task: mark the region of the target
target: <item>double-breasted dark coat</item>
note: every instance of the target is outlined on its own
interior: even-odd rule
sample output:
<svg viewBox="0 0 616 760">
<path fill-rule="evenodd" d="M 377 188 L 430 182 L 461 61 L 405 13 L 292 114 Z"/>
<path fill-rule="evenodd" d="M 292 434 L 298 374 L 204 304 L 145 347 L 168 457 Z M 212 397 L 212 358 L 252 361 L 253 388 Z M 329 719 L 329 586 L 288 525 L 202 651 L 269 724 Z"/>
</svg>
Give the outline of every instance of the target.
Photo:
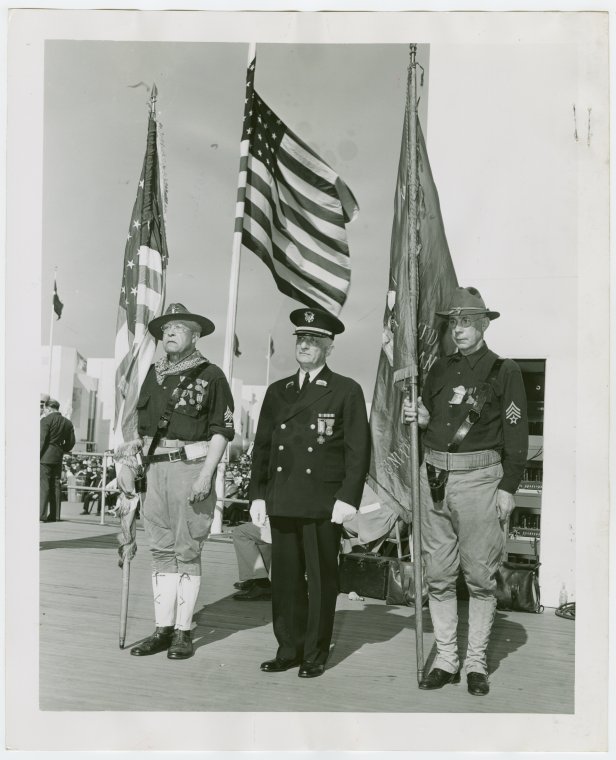
<svg viewBox="0 0 616 760">
<path fill-rule="evenodd" d="M 330 521 L 336 499 L 358 508 L 360 502 L 370 457 L 370 439 L 365 402 L 361 388 L 354 380 L 334 373 L 326 365 L 306 388 L 299 390 L 299 373 L 272 384 L 267 390 L 259 418 L 253 451 L 253 461 L 249 496 L 251 500 L 264 499 L 270 520 L 272 536 L 272 609 L 274 633 L 279 644 L 276 657 L 288 661 L 299 661 L 324 666 L 329 654 L 338 588 L 338 554 L 340 546 L 341 526 Z"/>
<path fill-rule="evenodd" d="M 268 516 L 330 518 L 336 499 L 356 507 L 360 504 L 364 483 L 370 460 L 370 437 L 364 396 L 360 385 L 350 378 L 334 373 L 326 365 L 311 384 L 300 393 L 298 382 L 299 373 L 274 383 L 267 389 L 259 418 L 253 451 L 253 461 L 249 496 L 251 500 L 265 499 Z"/>
</svg>

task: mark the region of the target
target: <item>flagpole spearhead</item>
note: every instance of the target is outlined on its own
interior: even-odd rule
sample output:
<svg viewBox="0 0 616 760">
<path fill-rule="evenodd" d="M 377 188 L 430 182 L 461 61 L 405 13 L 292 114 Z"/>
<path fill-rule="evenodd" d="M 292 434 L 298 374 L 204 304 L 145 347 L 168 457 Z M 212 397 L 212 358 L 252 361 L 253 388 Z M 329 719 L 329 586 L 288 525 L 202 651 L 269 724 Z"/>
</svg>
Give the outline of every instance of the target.
<svg viewBox="0 0 616 760">
<path fill-rule="evenodd" d="M 151 92 L 150 101 L 150 113 L 154 113 L 156 109 L 157 93 L 158 95 L 157 87 L 155 83 L 153 83 Z"/>
</svg>

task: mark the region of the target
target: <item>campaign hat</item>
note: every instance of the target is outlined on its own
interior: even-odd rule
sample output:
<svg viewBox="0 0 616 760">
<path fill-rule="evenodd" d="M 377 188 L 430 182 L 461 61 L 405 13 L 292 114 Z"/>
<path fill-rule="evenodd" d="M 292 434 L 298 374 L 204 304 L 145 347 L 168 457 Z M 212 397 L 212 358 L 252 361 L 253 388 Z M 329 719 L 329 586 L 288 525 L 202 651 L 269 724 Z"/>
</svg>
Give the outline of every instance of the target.
<svg viewBox="0 0 616 760">
<path fill-rule="evenodd" d="M 333 339 L 335 335 L 343 332 L 345 328 L 343 323 L 336 317 L 330 313 L 324 310 L 316 308 L 299 308 L 290 313 L 290 320 L 297 327 L 293 335 L 298 335 L 307 334 L 331 338 Z"/>
<path fill-rule="evenodd" d="M 436 314 L 441 317 L 454 317 L 463 315 L 468 316 L 474 315 L 487 317 L 491 320 L 497 319 L 500 315 L 498 311 L 493 311 L 487 308 L 481 295 L 477 289 L 473 287 L 459 287 L 454 290 L 449 306 L 446 311 L 437 311 Z"/>
<path fill-rule="evenodd" d="M 190 321 L 199 324 L 201 328 L 201 337 L 208 335 L 214 332 L 215 326 L 213 322 L 204 316 L 190 312 L 182 303 L 171 303 L 166 310 L 165 314 L 150 321 L 148 325 L 148 329 L 153 336 L 158 339 L 162 339 L 162 329 L 165 324 L 172 321 Z"/>
</svg>

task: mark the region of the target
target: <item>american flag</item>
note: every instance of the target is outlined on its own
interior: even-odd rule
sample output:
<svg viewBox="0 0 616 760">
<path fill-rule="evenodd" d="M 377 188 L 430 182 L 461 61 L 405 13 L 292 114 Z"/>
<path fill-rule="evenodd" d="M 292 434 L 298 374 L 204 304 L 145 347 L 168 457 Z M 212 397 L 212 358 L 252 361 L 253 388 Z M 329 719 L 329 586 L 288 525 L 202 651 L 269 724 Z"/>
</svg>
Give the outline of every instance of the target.
<svg viewBox="0 0 616 760">
<path fill-rule="evenodd" d="M 283 123 L 254 90 L 255 59 L 248 67 L 238 197 L 238 213 L 235 230 L 242 233 L 242 245 L 255 253 L 269 267 L 280 291 L 309 306 L 320 306 L 334 314 L 339 313 L 346 299 L 350 284 L 350 263 L 345 224 L 353 219 L 358 211 L 357 203 L 349 188 L 333 170 Z"/>
<path fill-rule="evenodd" d="M 139 390 L 154 356 L 156 343 L 146 327 L 150 321 L 161 314 L 164 306 L 165 278 L 168 255 L 164 223 L 165 187 L 158 149 L 158 128 L 155 105 L 157 92 L 155 85 L 152 91 L 146 151 L 125 247 L 123 275 L 117 323 L 115 347 L 116 385 L 115 445 L 135 439 L 137 435 L 136 405 Z"/>
</svg>

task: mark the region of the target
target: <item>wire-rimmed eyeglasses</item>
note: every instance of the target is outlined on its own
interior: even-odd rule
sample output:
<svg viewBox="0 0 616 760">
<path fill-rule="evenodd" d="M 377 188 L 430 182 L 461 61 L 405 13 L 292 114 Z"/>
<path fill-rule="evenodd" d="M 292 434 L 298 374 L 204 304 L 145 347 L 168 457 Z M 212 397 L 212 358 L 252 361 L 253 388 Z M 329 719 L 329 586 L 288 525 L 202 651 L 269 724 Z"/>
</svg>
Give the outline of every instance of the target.
<svg viewBox="0 0 616 760">
<path fill-rule="evenodd" d="M 448 322 L 449 328 L 454 329 L 457 327 L 468 328 L 473 323 L 478 320 L 483 319 L 485 315 L 471 316 L 466 315 L 459 317 L 449 317 Z"/>
</svg>

